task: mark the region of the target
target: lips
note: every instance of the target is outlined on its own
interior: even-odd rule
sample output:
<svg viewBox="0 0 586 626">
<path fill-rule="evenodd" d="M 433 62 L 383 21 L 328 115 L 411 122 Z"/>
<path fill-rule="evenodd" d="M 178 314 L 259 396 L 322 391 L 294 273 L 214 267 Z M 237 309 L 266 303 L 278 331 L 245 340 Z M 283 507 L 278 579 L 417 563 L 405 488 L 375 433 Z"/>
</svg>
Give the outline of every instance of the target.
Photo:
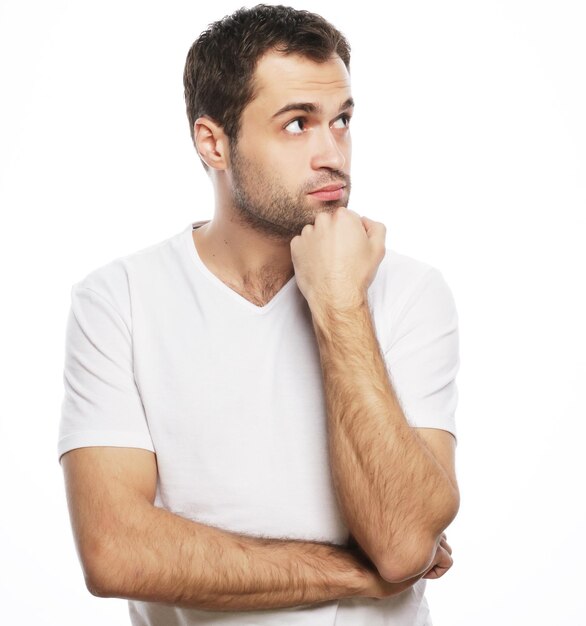
<svg viewBox="0 0 586 626">
<path fill-rule="evenodd" d="M 332 184 L 312 191 L 312 192 L 309 193 L 314 193 L 328 191 L 335 191 L 344 187 L 345 187 L 345 184 L 341 183 L 335 183 L 337 184 Z"/>
</svg>

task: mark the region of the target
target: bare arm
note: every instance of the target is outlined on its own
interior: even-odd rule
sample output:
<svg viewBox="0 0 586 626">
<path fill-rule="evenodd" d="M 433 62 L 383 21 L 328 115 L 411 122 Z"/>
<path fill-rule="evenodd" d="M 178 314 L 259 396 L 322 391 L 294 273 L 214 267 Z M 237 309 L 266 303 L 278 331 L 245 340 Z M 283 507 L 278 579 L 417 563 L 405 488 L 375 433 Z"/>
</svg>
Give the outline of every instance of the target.
<svg viewBox="0 0 586 626">
<path fill-rule="evenodd" d="M 320 303 L 311 307 L 315 332 L 319 347 L 327 406 L 330 462 L 337 495 L 348 525 L 358 542 L 376 565 L 384 579 L 393 582 L 399 582 L 428 569 L 440 542 L 441 533 L 455 517 L 459 506 L 459 495 L 456 483 L 425 442 L 408 424 L 390 382 L 375 332 L 368 304 L 365 298 L 359 305 L 342 310 Z"/>
<path fill-rule="evenodd" d="M 194 522 L 154 506 L 157 472 L 155 455 L 147 450 L 128 448 L 95 447 L 71 450 L 62 457 L 71 522 L 88 589 L 95 595 L 102 597 L 118 597 L 167 603 L 190 608 L 235 611 L 296 606 L 355 596 L 384 597 L 398 593 L 412 585 L 421 575 L 397 585 L 388 584 L 352 550 L 330 544 L 306 541 L 254 538 Z"/>
</svg>

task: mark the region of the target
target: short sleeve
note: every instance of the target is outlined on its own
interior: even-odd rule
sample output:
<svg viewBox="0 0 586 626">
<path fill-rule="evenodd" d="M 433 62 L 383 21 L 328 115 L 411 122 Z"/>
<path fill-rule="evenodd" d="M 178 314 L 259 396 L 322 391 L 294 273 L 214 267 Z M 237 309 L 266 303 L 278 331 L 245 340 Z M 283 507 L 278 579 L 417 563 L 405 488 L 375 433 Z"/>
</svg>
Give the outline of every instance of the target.
<svg viewBox="0 0 586 626">
<path fill-rule="evenodd" d="M 75 284 L 71 291 L 71 306 L 67 321 L 65 337 L 65 358 L 63 380 L 65 392 L 62 402 L 58 444 L 59 463 L 64 453 L 75 448 L 93 446 L 135 447 L 154 451 L 142 402 L 134 379 L 131 331 L 109 300 L 92 289 Z"/>
<path fill-rule="evenodd" d="M 442 429 L 451 432 L 457 440 L 455 416 L 458 399 L 456 376 L 460 366 L 458 319 L 455 303 L 452 293 L 443 276 L 436 268 L 431 267 L 424 275 L 402 311 L 391 333 L 391 345 L 383 352 L 392 384 L 410 426 Z"/>
</svg>

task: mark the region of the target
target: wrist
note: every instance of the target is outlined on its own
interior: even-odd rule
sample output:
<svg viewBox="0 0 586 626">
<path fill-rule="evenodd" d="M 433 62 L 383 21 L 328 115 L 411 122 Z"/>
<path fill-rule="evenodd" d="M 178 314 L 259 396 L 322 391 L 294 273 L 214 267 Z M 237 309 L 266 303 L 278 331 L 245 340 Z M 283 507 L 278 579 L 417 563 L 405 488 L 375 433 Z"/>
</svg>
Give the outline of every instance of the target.
<svg viewBox="0 0 586 626">
<path fill-rule="evenodd" d="M 357 297 L 353 300 L 348 300 L 343 303 L 335 303 L 331 301 L 314 301 L 309 304 L 312 320 L 314 330 L 318 339 L 322 337 L 330 337 L 332 332 L 343 333 L 345 328 L 354 324 L 358 323 L 362 324 L 366 316 L 370 317 L 370 312 L 367 297 Z"/>
<path fill-rule="evenodd" d="M 329 297 L 323 294 L 316 295 L 312 297 L 308 297 L 307 300 L 310 310 L 314 316 L 327 315 L 333 316 L 340 315 L 347 315 L 368 305 L 368 301 L 367 294 L 362 292 L 354 292 L 352 293 L 347 293 L 342 296 L 336 297 L 331 296 Z"/>
<path fill-rule="evenodd" d="M 362 566 L 358 565 L 348 572 L 347 577 L 346 585 L 348 592 L 347 597 L 351 598 L 356 597 L 367 597 L 371 594 L 373 586 L 376 582 L 375 573 Z"/>
</svg>

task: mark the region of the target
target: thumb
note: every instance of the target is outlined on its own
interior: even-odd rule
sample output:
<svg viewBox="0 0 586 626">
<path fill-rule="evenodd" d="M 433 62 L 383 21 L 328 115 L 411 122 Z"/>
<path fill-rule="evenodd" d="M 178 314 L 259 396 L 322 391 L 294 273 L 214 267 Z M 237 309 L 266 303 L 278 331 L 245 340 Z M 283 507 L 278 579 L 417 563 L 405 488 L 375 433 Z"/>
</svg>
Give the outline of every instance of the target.
<svg viewBox="0 0 586 626">
<path fill-rule="evenodd" d="M 365 216 L 361 216 L 361 220 L 366 232 L 367 236 L 370 240 L 375 241 L 383 246 L 385 245 L 386 229 L 384 224 L 371 219 Z"/>
<path fill-rule="evenodd" d="M 370 230 L 371 230 L 374 223 L 374 221 L 365 216 L 361 216 L 361 220 L 365 229 L 368 234 Z"/>
</svg>

